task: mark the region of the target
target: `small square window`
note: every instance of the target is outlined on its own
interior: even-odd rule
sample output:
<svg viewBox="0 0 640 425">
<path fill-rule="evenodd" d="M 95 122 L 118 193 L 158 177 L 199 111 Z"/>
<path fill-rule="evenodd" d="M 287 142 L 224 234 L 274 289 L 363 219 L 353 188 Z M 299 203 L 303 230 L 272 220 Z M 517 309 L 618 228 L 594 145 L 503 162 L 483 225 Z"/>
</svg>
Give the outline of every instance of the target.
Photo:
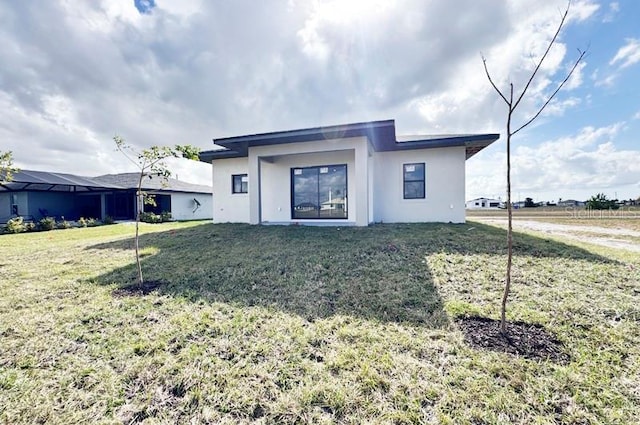
<svg viewBox="0 0 640 425">
<path fill-rule="evenodd" d="M 404 199 L 425 199 L 425 163 L 412 163 L 403 165 L 403 195 Z"/>
<path fill-rule="evenodd" d="M 232 194 L 248 193 L 248 174 L 240 174 L 238 175 L 232 175 Z"/>
</svg>

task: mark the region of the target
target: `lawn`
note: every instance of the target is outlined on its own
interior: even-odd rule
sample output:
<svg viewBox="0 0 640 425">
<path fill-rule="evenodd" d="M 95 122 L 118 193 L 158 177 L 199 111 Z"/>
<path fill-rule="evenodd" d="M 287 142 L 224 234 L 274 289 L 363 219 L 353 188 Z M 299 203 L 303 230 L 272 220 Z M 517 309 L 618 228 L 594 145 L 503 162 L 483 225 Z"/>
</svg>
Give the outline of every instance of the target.
<svg viewBox="0 0 640 425">
<path fill-rule="evenodd" d="M 220 225 L 201 223 L 170 223 L 142 226 L 143 266 L 147 279 L 165 282 L 149 294 L 132 294 L 118 289 L 134 283 L 133 227 L 127 224 L 36 233 L 0 236 L 0 423 L 302 423 L 585 424 L 640 423 L 640 259 L 636 253 L 516 234 L 514 287 L 508 317 L 543 326 L 561 341 L 569 361 L 533 360 L 521 356 L 472 348 L 465 341 L 458 322 L 463 316 L 497 317 L 505 264 L 505 235 L 502 229 L 471 222 L 465 225 L 423 224 L 341 228 Z"/>
</svg>

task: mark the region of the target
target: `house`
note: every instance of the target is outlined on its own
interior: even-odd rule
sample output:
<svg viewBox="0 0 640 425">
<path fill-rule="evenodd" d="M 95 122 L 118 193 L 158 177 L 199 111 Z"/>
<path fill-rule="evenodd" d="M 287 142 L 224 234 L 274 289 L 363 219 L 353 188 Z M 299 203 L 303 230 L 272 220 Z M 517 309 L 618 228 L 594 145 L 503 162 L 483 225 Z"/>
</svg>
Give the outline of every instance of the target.
<svg viewBox="0 0 640 425">
<path fill-rule="evenodd" d="M 504 207 L 504 202 L 498 199 L 484 198 L 477 198 L 466 202 L 466 209 L 495 209 Z"/>
<path fill-rule="evenodd" d="M 557 204 L 557 206 L 562 207 L 571 207 L 584 206 L 586 202 L 582 201 L 579 201 L 571 199 L 566 199 L 568 200 L 559 200 Z"/>
<path fill-rule="evenodd" d="M 164 211 L 171 212 L 173 220 L 189 220 L 210 219 L 212 208 L 212 187 L 193 184 L 170 178 L 166 182 L 164 186 L 161 178 L 152 176 L 143 178 L 142 190 L 153 197 L 156 205 L 144 205 L 144 211 L 159 214 Z M 95 177 L 94 180 L 109 185 L 114 185 L 125 188 L 129 197 L 127 203 L 131 213 L 123 214 L 115 209 L 113 216 L 116 220 L 118 216 L 134 218 L 133 209 L 135 205 L 135 194 L 140 173 L 131 173 L 109 174 Z"/>
<path fill-rule="evenodd" d="M 215 149 L 200 153 L 200 160 L 212 164 L 212 184 L 214 197 L 213 222 L 239 222 L 255 224 L 304 224 L 365 226 L 374 222 L 447 222 L 460 223 L 465 221 L 465 161 L 499 138 L 499 134 L 488 134 L 396 137 L 395 121 L 387 120 L 293 130 L 224 138 L 214 140 Z"/>
<path fill-rule="evenodd" d="M 6 223 L 11 217 L 22 216 L 32 220 L 39 220 L 45 216 L 64 217 L 68 220 L 76 220 L 81 217 L 104 219 L 107 215 L 117 220 L 134 220 L 137 209 L 136 202 L 137 173 L 131 173 L 101 176 L 92 178 L 63 173 L 58 173 L 28 170 L 22 170 L 14 173 L 12 182 L 0 182 L 0 223 Z M 212 198 L 210 187 L 190 184 L 169 178 L 168 186 L 162 187 L 159 179 L 144 178 L 143 189 L 147 192 L 156 196 L 156 207 L 145 205 L 145 210 L 155 212 L 170 211 L 174 219 L 182 220 L 211 218 Z"/>
</svg>

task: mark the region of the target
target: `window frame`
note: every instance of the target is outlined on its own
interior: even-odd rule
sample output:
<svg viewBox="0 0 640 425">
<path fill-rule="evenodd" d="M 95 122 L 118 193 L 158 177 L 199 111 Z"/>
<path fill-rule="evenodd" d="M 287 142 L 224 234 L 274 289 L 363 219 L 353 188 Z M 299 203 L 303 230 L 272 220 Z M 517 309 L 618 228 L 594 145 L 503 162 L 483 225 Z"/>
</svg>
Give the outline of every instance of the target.
<svg viewBox="0 0 640 425">
<path fill-rule="evenodd" d="M 417 162 L 415 163 L 403 163 L 402 170 L 402 179 L 403 181 L 402 188 L 403 200 L 415 200 L 426 199 L 426 162 Z M 407 197 L 406 186 L 407 188 L 407 183 L 422 183 L 422 191 L 421 196 L 411 197 Z M 409 166 L 422 166 L 422 179 L 407 179 L 406 172 L 407 174 L 406 168 Z"/>
<path fill-rule="evenodd" d="M 248 174 L 244 173 L 245 174 L 232 174 L 231 185 L 231 193 L 234 194 L 248 194 Z M 235 185 L 236 178 L 240 178 L 240 191 L 236 191 L 236 183 Z M 243 184 L 242 178 L 247 178 L 246 184 Z M 244 186 L 244 191 L 243 189 Z"/>
<path fill-rule="evenodd" d="M 348 220 L 349 214 L 349 210 L 347 206 L 348 200 L 348 164 L 344 163 L 340 164 L 323 165 L 311 166 L 307 166 L 291 167 L 290 172 L 290 212 L 291 220 Z M 317 169 L 319 177 L 321 168 L 330 168 L 333 167 L 344 167 L 345 177 L 345 191 L 344 195 L 345 203 L 345 217 L 324 217 L 320 216 L 320 210 L 318 210 L 318 217 L 295 217 L 295 186 L 294 182 L 295 170 L 299 170 Z M 318 207 L 320 207 L 320 203 L 318 201 Z M 318 178 L 318 187 L 320 182 Z M 319 190 L 318 195 L 319 197 Z"/>
</svg>

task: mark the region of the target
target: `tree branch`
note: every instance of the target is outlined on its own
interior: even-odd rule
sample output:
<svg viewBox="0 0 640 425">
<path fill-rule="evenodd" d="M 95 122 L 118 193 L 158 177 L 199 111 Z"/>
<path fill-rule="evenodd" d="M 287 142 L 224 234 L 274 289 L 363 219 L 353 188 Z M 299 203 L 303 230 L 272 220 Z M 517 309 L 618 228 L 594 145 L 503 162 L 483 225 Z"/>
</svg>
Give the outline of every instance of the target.
<svg viewBox="0 0 640 425">
<path fill-rule="evenodd" d="M 494 83 L 489 73 L 486 62 L 486 58 L 482 55 L 481 56 L 483 63 L 485 72 L 488 79 L 491 84 L 495 90 L 510 108 L 511 108 L 511 104 L 509 102 L 503 94 L 497 87 Z"/>
<path fill-rule="evenodd" d="M 521 126 L 516 129 L 512 134 L 513 135 L 517 133 L 521 130 L 526 127 L 534 121 L 543 111 L 548 105 L 551 101 L 562 88 L 570 78 L 585 55 L 587 51 L 580 51 L 580 54 L 570 71 L 562 82 L 558 86 L 556 89 L 533 117 L 526 122 Z"/>
<path fill-rule="evenodd" d="M 568 14 L 571 2 L 571 0 L 569 0 L 565 11 L 555 34 L 554 35 L 542 57 L 540 59 L 537 65 L 526 84 L 523 90 L 513 106 L 515 110 L 523 98 L 536 75 L 545 59 L 553 46 L 556 40 L 560 33 Z"/>
</svg>

